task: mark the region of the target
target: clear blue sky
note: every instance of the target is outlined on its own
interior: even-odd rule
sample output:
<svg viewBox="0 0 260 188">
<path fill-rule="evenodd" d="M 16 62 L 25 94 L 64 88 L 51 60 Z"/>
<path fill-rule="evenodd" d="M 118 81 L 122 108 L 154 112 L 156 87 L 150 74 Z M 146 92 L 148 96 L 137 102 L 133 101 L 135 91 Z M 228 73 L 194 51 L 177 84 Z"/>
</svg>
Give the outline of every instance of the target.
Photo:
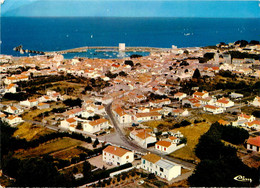
<svg viewBox="0 0 260 188">
<path fill-rule="evenodd" d="M 140 0 L 96 0 L 5 0 L 1 7 L 1 16 L 31 16 L 29 17 L 40 16 L 83 16 L 126 17 L 219 17 L 242 18 L 260 18 L 260 1 L 250 1 L 242 0 L 238 1 L 232 0 L 227 1 L 227 0 L 216 1 L 206 0 L 202 1 L 196 0 Z"/>
</svg>

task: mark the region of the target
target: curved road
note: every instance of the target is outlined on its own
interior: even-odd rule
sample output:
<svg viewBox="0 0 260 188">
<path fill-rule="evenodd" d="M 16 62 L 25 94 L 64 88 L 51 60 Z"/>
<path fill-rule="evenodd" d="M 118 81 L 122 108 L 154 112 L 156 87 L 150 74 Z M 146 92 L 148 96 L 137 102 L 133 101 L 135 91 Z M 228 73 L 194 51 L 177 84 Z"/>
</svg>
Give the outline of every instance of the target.
<svg viewBox="0 0 260 188">
<path fill-rule="evenodd" d="M 195 168 L 195 165 L 192 163 L 187 162 L 182 160 L 167 156 L 165 156 L 158 152 L 152 151 L 151 151 L 136 144 L 129 140 L 126 135 L 124 135 L 118 124 L 118 122 L 116 121 L 111 108 L 112 104 L 112 102 L 105 106 L 105 109 L 110 119 L 112 124 L 113 124 L 115 129 L 124 143 L 133 148 L 137 151 L 144 153 L 149 153 L 147 152 L 153 153 L 162 157 L 173 162 L 181 165 L 186 168 L 193 169 Z"/>
</svg>

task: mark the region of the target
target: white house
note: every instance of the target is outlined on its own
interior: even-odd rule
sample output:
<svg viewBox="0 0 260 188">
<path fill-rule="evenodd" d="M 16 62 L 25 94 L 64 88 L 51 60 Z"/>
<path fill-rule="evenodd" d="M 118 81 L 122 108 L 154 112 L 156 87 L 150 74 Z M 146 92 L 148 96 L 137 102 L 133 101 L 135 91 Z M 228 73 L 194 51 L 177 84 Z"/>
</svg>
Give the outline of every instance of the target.
<svg viewBox="0 0 260 188">
<path fill-rule="evenodd" d="M 78 124 L 77 120 L 74 118 L 68 118 L 68 119 L 61 121 L 60 127 L 67 129 L 69 129 L 71 131 L 75 131 L 76 128 Z"/>
<path fill-rule="evenodd" d="M 23 109 L 13 106 L 8 106 L 6 110 L 4 111 L 11 114 L 18 114 L 16 115 L 21 114 L 23 113 Z"/>
<path fill-rule="evenodd" d="M 45 95 L 43 97 L 42 95 L 39 99 L 38 97 L 38 101 L 41 103 L 44 103 L 52 100 L 49 96 Z"/>
<path fill-rule="evenodd" d="M 171 100 L 167 98 L 166 99 L 162 99 L 149 102 L 150 106 L 153 107 L 162 107 L 163 105 L 167 105 L 171 104 Z"/>
<path fill-rule="evenodd" d="M 121 123 L 131 123 L 132 121 L 132 117 L 131 115 L 126 113 L 121 107 L 117 107 L 117 108 L 113 110 L 114 113 L 116 117 L 120 124 Z"/>
<path fill-rule="evenodd" d="M 167 138 L 166 141 L 168 141 L 172 143 L 177 144 L 180 142 L 180 138 L 173 136 L 171 136 Z"/>
<path fill-rule="evenodd" d="M 37 106 L 38 104 L 38 100 L 37 99 L 33 99 L 29 100 L 28 99 L 24 101 L 20 101 L 20 105 L 24 106 L 29 107 Z"/>
<path fill-rule="evenodd" d="M 167 180 L 170 181 L 174 178 L 179 177 L 177 176 L 181 175 L 181 166 L 174 163 L 165 159 L 161 158 L 161 157 L 154 154 L 148 154 L 144 156 L 143 156 L 141 160 L 141 168 L 151 173 L 154 173 L 155 175 Z"/>
<path fill-rule="evenodd" d="M 173 152 L 176 148 L 176 144 L 169 141 L 161 140 L 162 141 L 158 141 L 155 145 L 155 149 L 161 152 L 169 154 L 167 153 L 169 153 Z"/>
<path fill-rule="evenodd" d="M 9 84 L 5 89 L 5 93 L 16 93 L 16 88 L 19 87 L 15 84 Z"/>
<path fill-rule="evenodd" d="M 107 119 L 101 118 L 102 119 L 98 119 L 93 121 L 87 122 L 83 124 L 83 131 L 89 132 L 92 133 L 98 132 L 105 129 L 109 128 L 109 124 Z"/>
<path fill-rule="evenodd" d="M 250 137 L 247 141 L 247 149 L 253 151 L 260 152 L 260 136 L 256 136 L 258 137 Z"/>
<path fill-rule="evenodd" d="M 192 96 L 195 98 L 205 98 L 209 97 L 209 93 L 206 91 L 201 92 L 195 91 L 197 92 L 194 92 Z"/>
<path fill-rule="evenodd" d="M 243 113 L 242 113 L 238 116 L 238 120 L 246 120 L 247 122 L 251 122 L 255 120 L 256 119 L 252 114 L 251 116 Z"/>
<path fill-rule="evenodd" d="M 40 109 L 45 109 L 50 108 L 50 105 L 47 103 L 39 103 L 37 107 Z"/>
<path fill-rule="evenodd" d="M 128 163 L 130 163 L 134 161 L 134 153 L 131 151 L 115 146 L 107 146 L 102 152 L 103 161 L 107 163 L 114 164 L 112 165 L 119 166 Z"/>
<path fill-rule="evenodd" d="M 211 105 L 205 105 L 203 108 L 204 111 L 210 112 L 214 114 L 220 114 L 224 112 L 225 110 L 225 108 L 213 106 Z"/>
<path fill-rule="evenodd" d="M 134 130 L 130 132 L 130 137 L 134 140 L 140 145 L 144 147 L 146 147 L 150 145 L 148 144 L 152 144 L 156 142 L 157 140 L 154 134 L 151 133 L 152 130 L 150 129 L 140 129 L 138 130 Z"/>
<path fill-rule="evenodd" d="M 179 92 L 175 94 L 174 93 L 174 98 L 180 100 L 181 100 L 186 97 L 187 97 L 187 94 L 185 93 Z"/>
<path fill-rule="evenodd" d="M 17 125 L 18 124 L 24 122 L 21 117 L 14 115 L 9 115 L 6 119 L 5 117 L 5 121 L 11 126 Z"/>
<path fill-rule="evenodd" d="M 223 97 L 219 99 L 216 101 L 216 106 L 226 108 L 234 106 L 234 102 L 228 99 L 228 98 Z"/>
<path fill-rule="evenodd" d="M 172 115 L 175 116 L 188 116 L 189 114 L 188 110 L 186 108 L 185 110 L 181 109 L 173 109 L 172 111 Z"/>
<path fill-rule="evenodd" d="M 260 129 L 260 121 L 259 120 L 255 120 L 251 122 L 247 122 L 246 124 L 247 128 L 251 128 L 255 129 L 259 131 Z"/>
<path fill-rule="evenodd" d="M 139 122 L 141 122 L 153 120 L 160 120 L 162 116 L 161 114 L 155 111 L 156 112 L 148 112 L 142 113 L 138 113 L 135 115 L 135 119 Z"/>
<path fill-rule="evenodd" d="M 252 105 L 256 107 L 260 107 L 260 97 L 256 96 L 252 102 Z"/>
</svg>

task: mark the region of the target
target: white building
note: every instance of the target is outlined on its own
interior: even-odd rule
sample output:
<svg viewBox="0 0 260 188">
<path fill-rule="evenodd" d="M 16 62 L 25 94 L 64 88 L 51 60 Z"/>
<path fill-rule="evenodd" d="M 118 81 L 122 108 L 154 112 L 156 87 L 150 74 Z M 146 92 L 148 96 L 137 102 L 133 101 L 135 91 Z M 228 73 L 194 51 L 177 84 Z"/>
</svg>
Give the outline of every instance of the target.
<svg viewBox="0 0 260 188">
<path fill-rule="evenodd" d="M 144 147 L 146 147 L 150 145 L 148 144 L 152 144 L 156 142 L 157 140 L 154 134 L 150 133 L 153 131 L 150 129 L 140 129 L 138 130 L 134 130 L 130 132 L 130 137 L 134 140 L 140 145 Z"/>
<path fill-rule="evenodd" d="M 78 124 L 77 120 L 74 118 L 68 118 L 68 119 L 61 121 L 60 127 L 67 129 L 69 129 L 71 131 L 75 131 L 76 128 Z"/>
<path fill-rule="evenodd" d="M 181 175 L 181 166 L 174 163 L 165 159 L 161 158 L 161 157 L 154 154 L 148 154 L 144 156 L 143 156 L 141 160 L 141 168 L 151 173 L 154 173 L 155 175 L 167 180 L 170 181 L 174 178 L 179 177 L 177 176 Z"/>
<path fill-rule="evenodd" d="M 23 109 L 15 107 L 16 106 L 8 106 L 6 110 L 4 111 L 9 113 L 12 114 L 18 114 L 16 115 L 23 113 Z"/>
<path fill-rule="evenodd" d="M 247 141 L 247 149 L 253 151 L 260 152 L 260 136 L 256 136 L 258 137 L 250 137 Z"/>
<path fill-rule="evenodd" d="M 138 113 L 135 115 L 135 119 L 139 122 L 149 121 L 154 120 L 160 120 L 162 116 L 161 114 L 155 111 L 156 112 L 148 112 L 142 113 Z"/>
<path fill-rule="evenodd" d="M 228 99 L 229 98 L 222 97 L 222 98 L 216 101 L 216 106 L 226 108 L 234 106 L 234 102 Z"/>
<path fill-rule="evenodd" d="M 131 123 L 132 121 L 132 117 L 131 115 L 126 113 L 121 107 L 118 107 L 114 110 L 113 111 L 119 123 Z"/>
<path fill-rule="evenodd" d="M 24 101 L 20 101 L 20 105 L 24 106 L 29 107 L 37 106 L 38 104 L 38 100 L 37 99 L 33 99 L 29 100 L 28 99 Z"/>
<path fill-rule="evenodd" d="M 260 107 L 260 97 L 256 96 L 253 101 L 252 104 L 252 105 L 256 107 Z"/>
<path fill-rule="evenodd" d="M 181 100 L 186 97 L 188 96 L 186 95 L 188 94 L 179 92 L 175 94 L 174 93 L 174 98 L 180 100 Z"/>
<path fill-rule="evenodd" d="M 197 91 L 193 93 L 192 97 L 195 98 L 204 98 L 202 99 L 209 97 L 209 93 L 207 91 L 199 92 Z"/>
<path fill-rule="evenodd" d="M 203 108 L 204 111 L 210 112 L 214 114 L 220 114 L 225 112 L 225 108 L 213 106 L 211 105 L 205 105 Z"/>
<path fill-rule="evenodd" d="M 125 43 L 119 43 L 119 51 L 125 51 Z"/>
<path fill-rule="evenodd" d="M 109 164 L 114 164 L 112 165 L 119 166 L 128 163 L 130 163 L 134 161 L 134 153 L 131 151 L 115 146 L 109 146 L 105 148 L 102 153 L 103 159 L 103 161 Z"/>
<path fill-rule="evenodd" d="M 5 117 L 5 121 L 11 126 L 14 126 L 20 123 L 24 122 L 21 117 L 19 117 L 15 115 L 9 115 L 6 119 Z"/>
<path fill-rule="evenodd" d="M 19 87 L 15 84 L 9 84 L 5 89 L 5 93 L 16 93 L 16 88 Z"/>
<path fill-rule="evenodd" d="M 166 153 L 168 154 L 173 152 L 176 148 L 177 145 L 176 144 L 169 141 L 161 140 L 162 141 L 158 141 L 155 145 L 155 149 L 161 152 Z"/>
<path fill-rule="evenodd" d="M 87 122 L 83 124 L 83 131 L 89 132 L 92 133 L 98 132 L 105 129 L 109 128 L 109 124 L 107 119 L 101 118 L 102 119 L 98 119 L 94 121 Z"/>
</svg>

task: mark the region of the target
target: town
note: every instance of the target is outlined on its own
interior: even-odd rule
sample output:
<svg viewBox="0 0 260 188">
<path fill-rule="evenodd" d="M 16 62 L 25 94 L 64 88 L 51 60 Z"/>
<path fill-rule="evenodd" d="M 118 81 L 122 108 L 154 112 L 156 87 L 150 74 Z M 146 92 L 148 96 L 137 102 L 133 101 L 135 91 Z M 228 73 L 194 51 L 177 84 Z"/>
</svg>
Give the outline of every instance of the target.
<svg viewBox="0 0 260 188">
<path fill-rule="evenodd" d="M 223 173 L 223 177 L 231 178 L 229 186 L 254 186 L 259 184 L 260 150 L 260 45 L 258 41 L 249 42 L 241 40 L 229 44 L 221 43 L 214 46 L 186 48 L 178 48 L 174 46 L 170 49 L 162 49 L 150 52 L 148 56 L 117 59 L 104 59 L 76 57 L 72 59 L 64 59 L 63 55 L 54 52 L 43 55 L 16 57 L 0 54 L 1 87 L 0 115 L 1 121 L 2 147 L 1 186 L 35 186 L 32 181 L 26 181 L 26 174 L 34 173 L 28 169 L 30 162 L 35 164 L 35 173 L 38 165 L 49 163 L 57 172 L 52 178 L 56 178 L 54 186 L 103 187 L 153 187 L 226 186 L 212 176 L 205 178 L 205 185 L 197 180 L 207 173 L 215 174 L 214 167 L 206 169 L 203 164 L 210 165 L 209 161 L 214 160 L 227 168 L 233 165 L 238 167 Z M 233 180 L 239 175 L 252 179 L 252 183 Z M 39 182 L 53 181 L 43 177 Z M 226 163 L 221 161 L 225 156 Z M 249 174 L 236 174 L 244 172 Z"/>
</svg>

